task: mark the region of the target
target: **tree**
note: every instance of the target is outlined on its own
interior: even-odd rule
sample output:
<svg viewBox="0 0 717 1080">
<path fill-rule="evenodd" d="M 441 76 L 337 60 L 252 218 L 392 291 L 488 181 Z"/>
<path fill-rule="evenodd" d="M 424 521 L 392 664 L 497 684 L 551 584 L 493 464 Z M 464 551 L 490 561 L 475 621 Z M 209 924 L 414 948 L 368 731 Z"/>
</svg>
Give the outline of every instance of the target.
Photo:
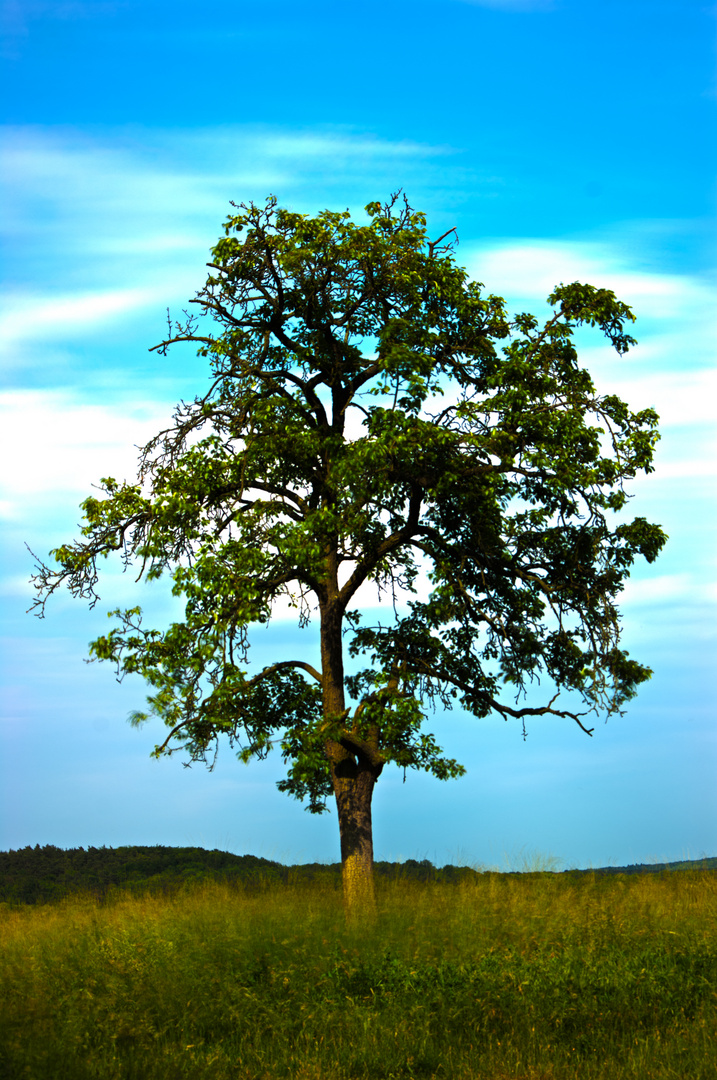
<svg viewBox="0 0 717 1080">
<path fill-rule="evenodd" d="M 638 552 L 652 562 L 666 540 L 661 528 L 639 517 L 610 527 L 607 516 L 626 507 L 625 481 L 650 468 L 659 419 L 651 408 L 634 414 L 616 395 L 598 395 L 588 372 L 579 366 L 572 334 L 582 324 L 599 327 L 621 355 L 635 342 L 623 329 L 634 315 L 611 291 L 577 283 L 557 286 L 548 300 L 554 311 L 543 327 L 528 313 L 509 319 L 502 298 L 483 294 L 453 257 L 455 229 L 429 242 L 425 216 L 395 197 L 367 205 L 368 224 L 356 224 L 347 212 L 300 216 L 276 205 L 235 204 L 213 253 L 208 281 L 192 302 L 200 311 L 170 325 L 158 353 L 179 342 L 195 342 L 212 367 L 207 393 L 177 407 L 172 424 L 143 447 L 135 484 L 102 479 L 103 497 L 84 500 L 81 539 L 52 551 L 57 567 L 37 562 L 37 614 L 60 585 L 95 604 L 99 560 L 116 551 L 149 581 L 170 573 L 173 593 L 185 600 L 184 619 L 163 630 L 145 628 L 139 606 L 113 612 L 118 624 L 90 645 L 92 658 L 115 661 L 118 677 L 137 672 L 153 687 L 147 704 L 171 729 L 154 756 L 185 750 L 191 761 L 209 761 L 223 734 L 245 763 L 278 745 L 288 768 L 279 788 L 321 813 L 333 795 L 338 811 L 345 900 L 350 916 L 373 907 L 371 797 L 387 763 L 449 779 L 465 772 L 423 727 L 427 708 L 457 705 L 477 718 L 555 716 L 571 719 L 587 732 L 586 713 L 618 713 L 651 672 L 621 650 L 617 598 Z M 282 595 L 295 607 L 302 628 L 318 612 L 321 666 L 287 656 L 253 673 L 248 656 L 250 627 L 267 623 Z M 359 590 L 369 582 L 393 598 L 392 617 L 368 623 L 361 613 Z M 543 677 L 552 686 L 542 705 L 522 704 L 529 682 Z M 430 593 L 416 591 L 422 572 L 429 573 Z M 401 591 L 410 599 L 400 612 L 394 602 Z"/>
</svg>

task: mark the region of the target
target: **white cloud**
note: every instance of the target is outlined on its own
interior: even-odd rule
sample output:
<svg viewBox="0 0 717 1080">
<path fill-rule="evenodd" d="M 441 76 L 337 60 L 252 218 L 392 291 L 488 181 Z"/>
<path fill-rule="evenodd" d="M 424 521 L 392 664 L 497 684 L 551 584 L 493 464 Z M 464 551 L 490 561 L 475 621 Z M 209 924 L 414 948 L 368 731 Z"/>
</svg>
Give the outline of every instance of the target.
<svg viewBox="0 0 717 1080">
<path fill-rule="evenodd" d="M 47 532 L 77 519 L 77 504 L 103 474 L 132 480 L 136 474 L 137 444 L 142 445 L 168 422 L 177 395 L 196 392 L 177 361 L 152 368 L 124 334 L 154 307 L 161 335 L 164 307 L 182 307 L 203 280 L 207 251 L 233 198 L 260 201 L 273 190 L 283 204 L 308 213 L 327 205 L 361 208 L 364 203 L 417 178 L 424 193 L 434 184 L 451 148 L 388 141 L 345 131 L 293 132 L 231 127 L 198 132 L 121 132 L 94 138 L 75 132 L 20 129 L 9 132 L 3 180 L 7 192 L 4 225 L 16 283 L 9 288 L 0 327 L 15 382 L 23 382 L 25 365 L 43 380 L 76 378 L 72 391 L 12 390 L 1 396 L 3 460 L 13 462 L 0 487 L 1 509 L 9 523 L 40 522 Z M 629 509 L 650 515 L 650 503 L 659 505 L 655 520 L 704 521 L 717 467 L 712 433 L 717 413 L 717 376 L 714 369 L 715 313 L 713 290 L 705 277 L 665 272 L 643 261 L 644 248 L 628 229 L 615 227 L 613 240 L 492 239 L 481 244 L 462 243 L 456 257 L 488 291 L 506 296 L 510 310 L 545 311 L 544 299 L 557 283 L 580 280 L 611 289 L 636 311 L 639 346 L 621 360 L 595 330 L 580 335 L 578 351 L 602 392 L 618 392 L 633 408 L 656 407 L 664 434 L 657 453 L 657 472 L 629 486 L 639 496 Z M 711 558 L 712 540 L 702 527 L 690 565 Z M 368 609 L 377 607 L 376 590 L 367 587 L 359 599 Z M 679 566 L 677 539 L 668 548 Z M 422 574 L 418 587 L 424 596 L 429 586 Z M 83 353 L 93 344 L 91 362 Z M 138 403 L 128 396 L 137 387 Z M 102 353 L 107 341 L 115 351 Z"/>
<path fill-rule="evenodd" d="M 314 133 L 298 134 L 261 136 L 262 150 L 270 160 L 289 161 L 330 158 L 333 163 L 338 163 L 339 167 L 348 160 L 357 163 L 365 163 L 367 159 L 402 159 L 449 154 L 453 152 L 449 147 L 431 146 L 406 140 L 386 141 L 375 137 L 353 136 L 337 133 L 318 134 Z M 230 131 L 226 137 L 230 144 L 236 138 Z M 213 145 L 217 137 L 211 132 L 208 137 Z M 208 136 L 203 132 L 198 138 L 205 140 Z"/>
<path fill-rule="evenodd" d="M 603 374 L 597 366 L 592 367 L 588 354 L 581 355 L 587 369 L 599 373 L 597 380 L 601 391 L 617 393 L 635 409 L 650 407 L 656 409 L 660 417 L 660 429 L 686 425 L 705 425 L 717 422 L 717 368 L 686 371 L 648 371 L 643 357 L 637 371 L 627 375 L 630 364 L 623 364 L 623 374 L 613 368 L 608 374 Z"/>
<path fill-rule="evenodd" d="M 478 247 L 465 245 L 470 255 L 466 264 L 472 278 L 483 281 L 489 291 L 503 295 L 513 303 L 527 300 L 537 303 L 543 302 L 558 284 L 580 281 L 611 290 L 634 310 L 638 317 L 667 320 L 714 308 L 714 290 L 706 282 L 684 275 L 639 271 L 609 245 L 590 241 L 558 241 L 535 239 L 520 239 Z"/>
<path fill-rule="evenodd" d="M 712 475 L 715 471 L 711 425 L 717 421 L 717 367 L 715 363 L 715 342 L 717 338 L 717 308 L 712 282 L 700 277 L 642 269 L 608 243 L 522 239 L 469 247 L 467 266 L 471 278 L 485 282 L 486 290 L 505 296 L 510 311 L 529 310 L 539 317 L 549 312 L 545 299 L 557 284 L 576 280 L 614 291 L 618 298 L 632 306 L 638 322 L 626 329 L 638 338 L 638 345 L 622 358 L 606 343 L 598 330 L 579 330 L 577 340 L 580 362 L 590 371 L 600 392 L 619 394 L 633 409 L 656 408 L 664 436 L 658 452 L 658 473 L 662 478 L 692 475 Z"/>
<path fill-rule="evenodd" d="M 341 200 L 358 200 L 359 206 L 385 193 L 399 175 L 410 180 L 453 151 L 448 148 L 401 140 L 391 141 L 345 130 L 295 132 L 247 126 L 183 131 L 113 131 L 110 138 L 92 138 L 76 131 L 7 127 L 3 134 L 4 233 L 45 242 L 59 232 L 74 250 L 101 251 L 108 240 L 126 239 L 129 234 L 145 245 L 180 234 L 206 250 L 207 238 L 217 234 L 218 223 L 229 211 L 229 200 L 263 199 L 271 191 L 284 203 L 300 197 L 304 204 L 314 198 L 319 176 L 322 193 L 335 187 L 342 191 Z M 40 199 L 43 213 L 37 212 Z"/>
<path fill-rule="evenodd" d="M 339 205 L 353 202 L 354 210 L 421 174 L 422 180 L 451 149 L 398 140 L 394 142 L 344 130 L 295 132 L 250 126 L 186 131 L 113 131 L 111 137 L 92 137 L 74 130 L 8 127 L 3 132 L 2 198 L 5 210 L 1 227 L 9 253 L 3 322 L 5 356 L 15 370 L 34 363 L 32 352 L 22 344 L 107 327 L 122 314 L 142 308 L 183 305 L 203 282 L 209 249 L 221 232 L 220 223 L 231 210 L 230 199 L 262 202 L 270 191 L 284 204 L 310 212 L 318 191 L 321 206 L 337 202 L 329 193 L 341 190 Z"/>
<path fill-rule="evenodd" d="M 62 497 L 69 503 L 91 494 L 91 485 L 104 476 L 133 480 L 136 475 L 137 445 L 143 445 L 170 420 L 171 410 L 159 403 L 151 402 L 122 403 L 115 406 L 90 404 L 65 391 L 42 391 L 25 390 L 0 393 L 0 412 L 2 419 L 0 434 L 0 454 L 3 460 L 15 462 L 13 468 L 4 470 L 0 490 L 5 517 L 16 519 L 25 515 L 27 505 L 38 505 L 38 496 Z"/>
<path fill-rule="evenodd" d="M 695 458 L 677 459 L 670 461 L 662 461 L 656 470 L 654 479 L 675 481 L 700 478 L 717 477 L 717 448 L 712 445 L 710 454 L 704 457 Z M 711 490 L 708 494 L 713 497 L 717 492 Z"/>
<path fill-rule="evenodd" d="M 47 338 L 54 340 L 68 335 L 73 338 L 109 325 L 116 319 L 130 311 L 161 303 L 167 292 L 162 286 L 154 289 L 120 289 L 112 291 L 81 294 L 41 296 L 6 294 L 0 314 L 0 334 L 2 338 L 2 351 L 9 350 L 19 342 Z"/>
</svg>

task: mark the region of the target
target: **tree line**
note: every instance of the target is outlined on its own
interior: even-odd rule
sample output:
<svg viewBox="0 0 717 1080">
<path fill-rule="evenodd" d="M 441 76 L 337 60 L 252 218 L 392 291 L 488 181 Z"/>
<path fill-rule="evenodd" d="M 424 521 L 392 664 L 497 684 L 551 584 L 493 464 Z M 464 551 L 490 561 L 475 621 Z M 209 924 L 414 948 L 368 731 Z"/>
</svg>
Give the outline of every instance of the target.
<svg viewBox="0 0 717 1080">
<path fill-rule="evenodd" d="M 341 864 L 314 863 L 289 866 L 264 858 L 196 847 L 132 846 L 62 849 L 51 844 L 0 852 L 0 902 L 30 904 L 56 902 L 72 895 L 89 894 L 103 899 L 115 891 L 171 893 L 191 884 L 222 882 L 249 889 L 320 880 L 338 890 L 341 886 Z M 436 867 L 428 860 L 409 859 L 403 862 L 377 861 L 374 868 L 378 877 L 384 880 L 406 879 L 415 882 L 453 884 L 472 880 L 482 873 L 497 873 L 452 865 Z M 566 870 L 565 874 L 627 874 L 695 869 L 717 871 L 717 857 L 669 863 L 641 864 L 592 870 Z"/>
</svg>

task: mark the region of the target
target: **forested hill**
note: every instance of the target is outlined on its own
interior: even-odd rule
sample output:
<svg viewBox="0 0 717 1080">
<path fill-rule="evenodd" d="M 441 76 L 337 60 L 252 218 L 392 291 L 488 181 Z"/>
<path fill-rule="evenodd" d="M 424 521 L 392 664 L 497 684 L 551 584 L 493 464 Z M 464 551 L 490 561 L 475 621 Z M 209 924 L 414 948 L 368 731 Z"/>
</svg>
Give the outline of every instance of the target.
<svg viewBox="0 0 717 1080">
<path fill-rule="evenodd" d="M 103 897 L 116 888 L 138 891 L 173 891 L 185 884 L 204 880 L 232 882 L 249 887 L 322 877 L 340 886 L 340 864 L 308 864 L 288 866 L 259 857 L 193 847 L 138 846 L 64 849 L 49 845 L 37 846 L 0 853 L 0 902 L 19 903 L 42 903 L 57 900 L 74 893 L 89 893 Z M 447 866 L 437 869 L 427 860 L 408 860 L 402 863 L 376 862 L 377 875 L 390 878 L 403 877 L 425 881 L 457 882 L 474 876 L 479 872 L 466 867 Z M 602 868 L 583 871 L 568 870 L 568 874 L 598 873 L 603 874 L 696 870 L 717 870 L 717 857 L 698 860 Z"/>
<path fill-rule="evenodd" d="M 37 846 L 0 853 L 0 901 L 34 903 L 59 899 L 71 893 L 86 892 L 104 896 L 113 888 L 167 891 L 196 880 L 220 880 L 250 883 L 270 879 L 281 881 L 286 879 L 288 869 L 275 862 L 250 855 L 238 856 L 231 853 L 194 847 L 139 846 L 62 849 L 51 845 Z"/>
</svg>

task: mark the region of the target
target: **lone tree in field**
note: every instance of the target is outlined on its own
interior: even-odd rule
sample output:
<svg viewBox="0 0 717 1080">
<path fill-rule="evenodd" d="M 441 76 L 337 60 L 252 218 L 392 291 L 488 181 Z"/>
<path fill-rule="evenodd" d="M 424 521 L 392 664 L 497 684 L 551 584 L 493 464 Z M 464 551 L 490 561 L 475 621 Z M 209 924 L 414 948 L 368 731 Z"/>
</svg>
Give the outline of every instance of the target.
<svg viewBox="0 0 717 1080">
<path fill-rule="evenodd" d="M 617 396 L 597 394 L 588 372 L 579 366 L 572 335 L 581 323 L 599 327 L 621 355 L 635 341 L 623 332 L 633 313 L 609 291 L 578 283 L 557 286 L 548 300 L 554 312 L 542 328 L 529 313 L 508 320 L 503 299 L 483 293 L 454 260 L 448 234 L 429 242 L 425 216 L 398 199 L 367 205 L 368 225 L 327 210 L 313 218 L 279 209 L 273 196 L 264 206 L 236 205 L 214 250 L 207 283 L 194 300 L 200 314 L 171 325 L 159 352 L 178 342 L 195 342 L 212 367 L 208 392 L 177 407 L 173 424 L 143 447 L 136 484 L 102 479 L 103 497 L 85 499 L 82 539 L 52 551 L 59 568 L 37 565 L 37 613 L 61 584 L 95 604 L 99 560 L 115 550 L 149 580 L 171 573 L 174 594 L 186 598 L 184 619 L 163 630 L 144 628 L 139 606 L 113 612 L 118 625 L 89 646 L 93 657 L 116 662 L 118 675 L 137 672 L 153 687 L 148 708 L 171 728 L 155 756 L 184 750 L 192 761 L 206 761 L 224 734 L 245 763 L 278 745 L 289 769 L 278 787 L 320 813 L 333 794 L 338 809 L 345 901 L 350 915 L 371 909 L 373 902 L 371 802 L 374 786 L 386 764 L 427 770 L 442 780 L 464 772 L 422 727 L 427 705 L 458 706 L 478 718 L 554 715 L 582 723 L 587 712 L 615 714 L 652 673 L 621 650 L 617 598 L 638 552 L 652 562 L 665 542 L 663 530 L 642 518 L 610 527 L 608 515 L 625 507 L 624 481 L 650 470 L 658 418 L 651 408 L 634 414 Z M 248 658 L 250 627 L 267 622 L 282 595 L 296 607 L 302 627 L 317 613 L 321 666 L 289 656 L 253 673 Z M 370 626 L 362 617 L 359 591 L 365 584 L 410 601 Z M 520 704 L 521 693 L 537 676 L 551 685 L 541 705 Z M 424 600 L 413 588 L 420 568 L 427 570 L 432 590 Z M 357 660 L 346 675 L 345 652 Z"/>
</svg>

